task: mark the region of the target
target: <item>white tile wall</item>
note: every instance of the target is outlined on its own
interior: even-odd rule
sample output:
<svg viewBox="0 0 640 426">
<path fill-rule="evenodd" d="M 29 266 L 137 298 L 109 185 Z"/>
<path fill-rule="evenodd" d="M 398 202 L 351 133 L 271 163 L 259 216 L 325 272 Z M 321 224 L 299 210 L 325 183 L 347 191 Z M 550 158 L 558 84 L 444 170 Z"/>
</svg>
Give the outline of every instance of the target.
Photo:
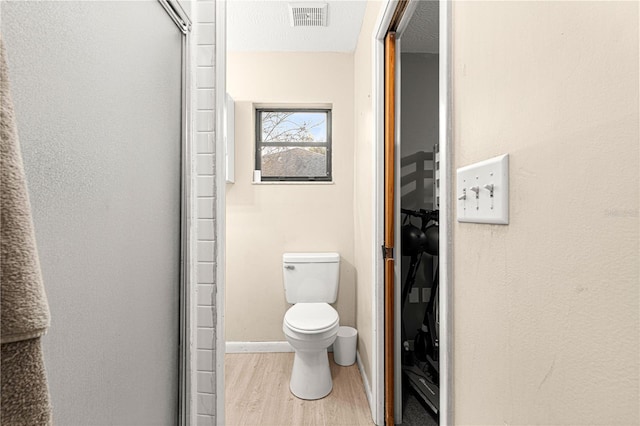
<svg viewBox="0 0 640 426">
<path fill-rule="evenodd" d="M 198 328 L 197 335 L 197 349 L 202 349 L 215 350 L 215 330 L 212 328 Z M 215 360 L 215 353 L 212 353 L 213 356 Z"/>
<path fill-rule="evenodd" d="M 197 417 L 197 425 L 200 426 L 216 426 L 215 420 L 215 416 L 211 416 L 199 415 Z"/>
<path fill-rule="evenodd" d="M 196 124 L 196 128 L 198 132 L 210 132 L 214 130 L 215 119 L 213 111 L 209 110 L 204 111 L 197 111 Z M 207 74 L 214 74 L 213 67 L 208 67 L 210 68 L 205 68 Z M 200 87 L 198 82 L 197 84 L 199 88 Z"/>
<path fill-rule="evenodd" d="M 214 60 L 215 50 L 214 46 L 206 45 L 198 45 L 197 50 L 197 66 L 214 66 Z"/>
<path fill-rule="evenodd" d="M 215 267 L 216 243 L 214 210 L 215 206 L 215 188 L 214 184 L 215 170 L 214 146 L 215 124 L 215 70 L 214 66 L 215 50 L 215 0 L 198 0 L 195 6 L 193 33 L 196 43 L 196 123 L 195 121 L 197 160 L 196 166 L 197 180 L 197 283 L 197 385 L 197 426 L 215 425 L 216 390 L 215 367 L 215 343 L 216 339 L 215 320 Z"/>
<path fill-rule="evenodd" d="M 215 373 L 211 372 L 198 372 L 198 392 L 201 393 L 211 394 L 215 394 Z"/>
<path fill-rule="evenodd" d="M 199 219 L 213 219 L 214 215 L 214 202 L 213 197 L 199 197 L 197 205 L 198 212 L 197 213 Z"/>
<path fill-rule="evenodd" d="M 198 285 L 203 284 L 214 284 L 214 270 L 213 272 L 214 267 L 213 263 L 209 262 L 199 262 L 197 270 L 197 279 Z"/>
<path fill-rule="evenodd" d="M 196 81 L 199 88 L 206 88 L 213 89 L 215 84 L 214 67 L 210 66 L 209 67 L 199 66 L 196 72 Z"/>
<path fill-rule="evenodd" d="M 202 153 L 213 153 L 214 147 L 214 138 L 212 132 L 205 132 L 203 133 L 198 133 L 196 136 L 197 152 Z"/>
<path fill-rule="evenodd" d="M 215 9 L 211 7 L 208 3 L 212 3 L 211 1 L 207 2 L 208 1 L 204 1 L 197 4 L 197 14 L 199 18 L 199 22 L 203 22 L 214 23 Z"/>
<path fill-rule="evenodd" d="M 199 176 L 197 180 L 198 180 L 197 184 L 198 196 L 201 197 L 214 197 L 214 176 Z"/>
<path fill-rule="evenodd" d="M 212 23 L 199 23 L 198 31 L 196 37 L 198 45 L 213 45 L 215 40 L 215 25 Z M 204 4 L 203 7 L 207 7 Z"/>
<path fill-rule="evenodd" d="M 214 322 L 212 316 L 214 313 L 214 306 L 197 306 L 197 315 L 198 327 L 205 329 L 214 328 Z"/>
<path fill-rule="evenodd" d="M 197 398 L 198 402 L 198 419 L 201 416 L 215 416 L 215 395 L 213 394 L 202 393 L 198 392 Z M 202 424 L 198 421 L 198 426 Z M 207 424 L 206 422 L 203 424 Z"/>
<path fill-rule="evenodd" d="M 203 89 L 198 91 L 197 96 L 197 109 L 202 111 L 205 110 L 213 110 L 215 102 L 215 91 L 212 89 L 209 90 Z"/>
<path fill-rule="evenodd" d="M 215 366 L 214 361 L 214 354 L 212 350 L 199 349 L 197 352 L 197 371 L 213 371 Z"/>
<path fill-rule="evenodd" d="M 207 175 L 214 175 L 214 154 L 197 154 L 197 161 L 196 168 L 198 176 Z"/>
<path fill-rule="evenodd" d="M 198 306 L 211 306 L 214 300 L 215 294 L 214 287 L 213 285 L 199 284 L 198 287 L 198 298 L 197 300 Z"/>
<path fill-rule="evenodd" d="M 215 228 L 214 227 L 214 221 L 211 219 L 203 219 L 198 221 L 198 239 L 201 241 L 213 241 L 214 239 Z"/>
</svg>

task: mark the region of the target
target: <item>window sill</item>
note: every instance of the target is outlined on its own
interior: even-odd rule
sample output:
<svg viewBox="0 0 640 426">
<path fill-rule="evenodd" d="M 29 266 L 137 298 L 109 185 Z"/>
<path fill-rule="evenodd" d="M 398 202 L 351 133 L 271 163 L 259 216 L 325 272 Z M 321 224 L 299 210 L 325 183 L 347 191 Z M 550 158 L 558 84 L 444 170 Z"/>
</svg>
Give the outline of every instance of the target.
<svg viewBox="0 0 640 426">
<path fill-rule="evenodd" d="M 262 181 L 258 182 L 252 181 L 251 184 L 254 185 L 332 185 L 336 183 L 333 181 Z"/>
</svg>

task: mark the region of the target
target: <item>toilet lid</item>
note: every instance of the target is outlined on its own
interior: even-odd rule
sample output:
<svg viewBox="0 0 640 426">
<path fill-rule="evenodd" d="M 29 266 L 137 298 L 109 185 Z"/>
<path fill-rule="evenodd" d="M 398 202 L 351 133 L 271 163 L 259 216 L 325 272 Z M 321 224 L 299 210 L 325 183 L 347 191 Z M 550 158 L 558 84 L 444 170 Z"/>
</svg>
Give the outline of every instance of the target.
<svg viewBox="0 0 640 426">
<path fill-rule="evenodd" d="M 285 322 L 291 327 L 303 331 L 314 331 L 323 330 L 329 328 L 337 323 L 339 319 L 337 311 L 327 303 L 297 303 L 288 310 L 285 315 Z"/>
</svg>

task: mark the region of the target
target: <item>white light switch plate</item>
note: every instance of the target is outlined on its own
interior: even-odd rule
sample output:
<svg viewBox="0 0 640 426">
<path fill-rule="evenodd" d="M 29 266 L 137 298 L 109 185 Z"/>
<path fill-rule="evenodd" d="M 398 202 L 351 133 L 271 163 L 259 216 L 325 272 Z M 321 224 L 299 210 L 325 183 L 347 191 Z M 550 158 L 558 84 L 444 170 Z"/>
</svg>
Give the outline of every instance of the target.
<svg viewBox="0 0 640 426">
<path fill-rule="evenodd" d="M 508 153 L 497 157 L 457 169 L 456 197 L 457 209 L 457 221 L 462 222 L 497 224 L 509 224 L 509 158 Z"/>
</svg>

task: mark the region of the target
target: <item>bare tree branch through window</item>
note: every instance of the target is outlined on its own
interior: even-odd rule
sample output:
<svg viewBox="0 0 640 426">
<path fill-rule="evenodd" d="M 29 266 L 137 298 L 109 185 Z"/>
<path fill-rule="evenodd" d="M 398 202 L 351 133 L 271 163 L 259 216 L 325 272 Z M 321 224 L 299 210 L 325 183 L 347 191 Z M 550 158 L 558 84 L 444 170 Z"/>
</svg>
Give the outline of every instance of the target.
<svg viewBox="0 0 640 426">
<path fill-rule="evenodd" d="M 257 165 L 262 171 L 262 175 L 266 177 L 294 178 L 323 178 L 330 177 L 329 142 L 330 129 L 328 121 L 330 112 L 326 110 L 259 110 L 258 115 L 259 125 L 257 139 Z"/>
</svg>

